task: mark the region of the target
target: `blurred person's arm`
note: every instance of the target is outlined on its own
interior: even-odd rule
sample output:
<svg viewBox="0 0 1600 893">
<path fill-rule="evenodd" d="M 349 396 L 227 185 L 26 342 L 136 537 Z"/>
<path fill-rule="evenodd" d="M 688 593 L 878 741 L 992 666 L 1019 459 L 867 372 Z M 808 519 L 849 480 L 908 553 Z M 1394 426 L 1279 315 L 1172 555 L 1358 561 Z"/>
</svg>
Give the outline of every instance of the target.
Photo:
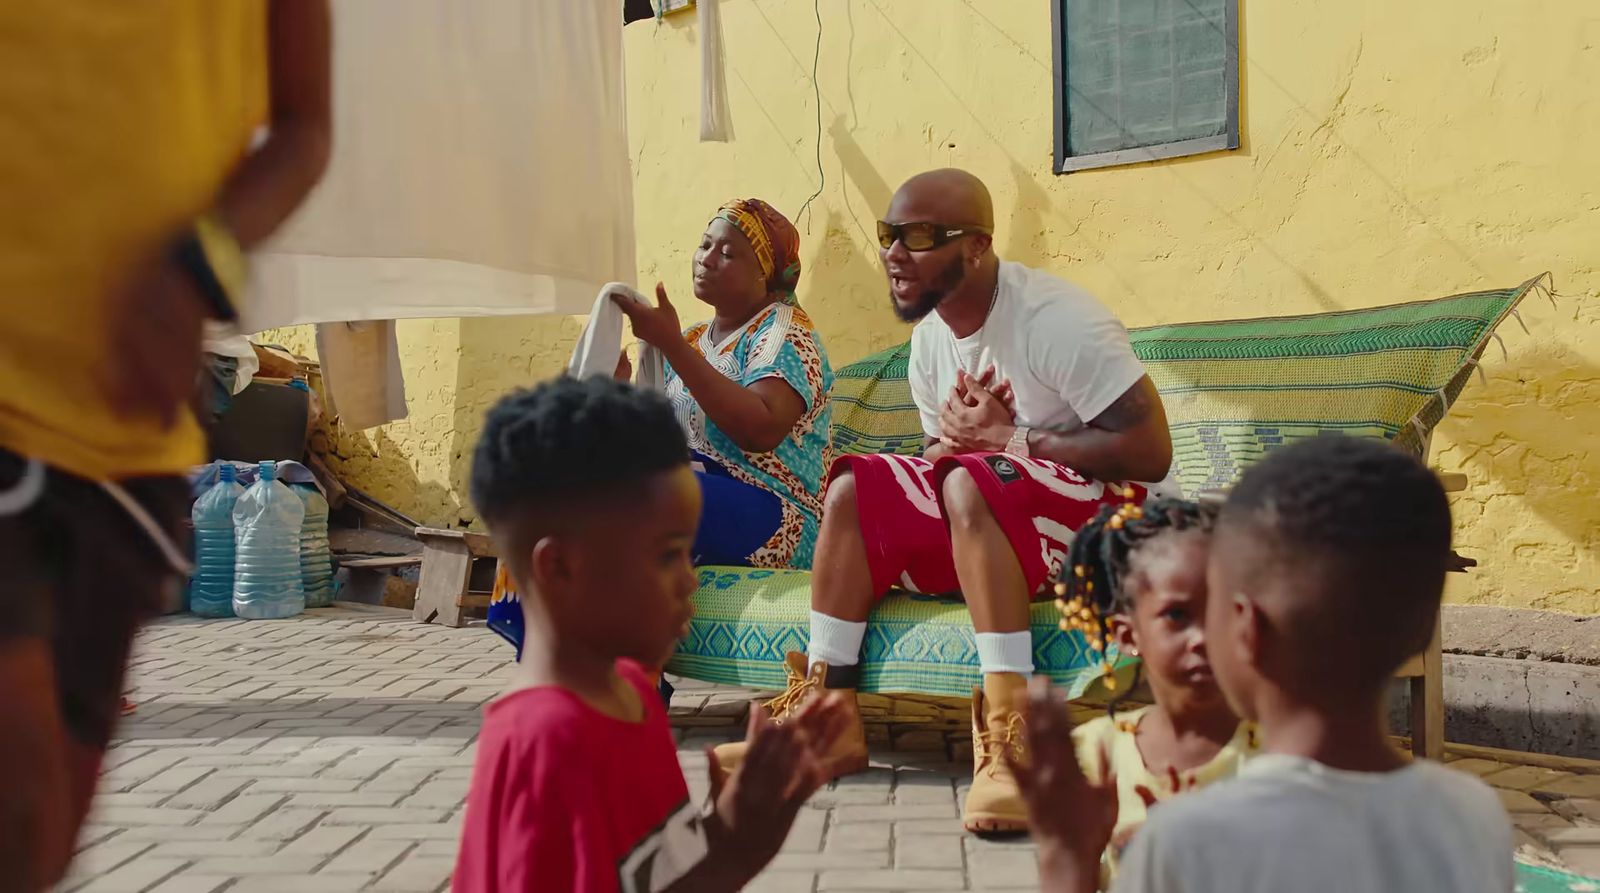
<svg viewBox="0 0 1600 893">
<path fill-rule="evenodd" d="M 194 389 L 199 366 L 202 322 L 213 315 L 227 317 L 243 283 L 243 258 L 239 255 L 271 235 L 305 199 L 327 166 L 331 148 L 331 26 L 328 0 L 269 0 L 268 52 L 271 106 L 268 136 L 259 148 L 244 158 L 226 181 L 209 214 L 173 236 L 172 248 L 141 263 L 129 276 L 108 319 L 115 360 L 101 372 L 107 394 L 120 414 L 154 416 L 167 426 L 173 425 Z"/>
<path fill-rule="evenodd" d="M 305 199 L 328 165 L 332 141 L 331 102 L 331 27 L 328 0 L 269 0 L 269 63 L 271 102 L 269 133 L 263 144 L 242 162 L 224 186 L 215 208 L 242 247 L 248 249 L 270 236 Z"/>
</svg>

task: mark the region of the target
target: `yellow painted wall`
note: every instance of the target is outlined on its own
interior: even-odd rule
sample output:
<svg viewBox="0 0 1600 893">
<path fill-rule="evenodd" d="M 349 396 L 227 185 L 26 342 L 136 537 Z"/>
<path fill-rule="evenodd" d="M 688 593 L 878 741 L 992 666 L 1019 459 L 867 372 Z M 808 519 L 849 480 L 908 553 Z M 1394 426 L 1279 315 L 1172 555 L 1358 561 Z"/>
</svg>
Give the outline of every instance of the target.
<svg viewBox="0 0 1600 893">
<path fill-rule="evenodd" d="M 1600 9 L 1588 0 L 1295 3 L 1242 0 L 1244 145 L 1236 152 L 1058 177 L 1052 174 L 1051 20 L 1046 0 L 820 0 L 823 193 L 800 224 L 805 271 L 800 290 L 838 365 L 908 337 L 889 312 L 871 230 L 898 181 L 930 166 L 965 166 L 985 179 L 996 197 L 1001 255 L 1057 272 L 1096 291 L 1130 324 L 1357 307 L 1510 284 L 1549 268 L 1565 299 L 1524 304 L 1530 335 L 1511 323 L 1502 331 L 1510 357 L 1486 354 L 1487 385 L 1472 384 L 1435 439 L 1443 466 L 1468 472 L 1472 489 L 1456 499 L 1460 549 L 1485 565 L 1451 590 L 1453 600 L 1600 613 L 1600 310 L 1594 300 L 1600 239 Z M 662 279 L 686 301 L 689 258 L 708 214 L 726 197 L 757 194 L 793 215 L 816 187 L 814 102 L 809 78 L 817 29 L 810 1 L 722 0 L 735 142 L 698 144 L 698 46 L 693 14 L 628 26 L 626 40 L 641 280 Z M 580 327 L 574 320 L 402 323 L 414 409 L 411 421 L 340 445 L 377 449 L 341 460 L 357 482 L 433 524 L 471 517 L 461 505 L 475 419 L 503 387 L 557 371 Z"/>
</svg>

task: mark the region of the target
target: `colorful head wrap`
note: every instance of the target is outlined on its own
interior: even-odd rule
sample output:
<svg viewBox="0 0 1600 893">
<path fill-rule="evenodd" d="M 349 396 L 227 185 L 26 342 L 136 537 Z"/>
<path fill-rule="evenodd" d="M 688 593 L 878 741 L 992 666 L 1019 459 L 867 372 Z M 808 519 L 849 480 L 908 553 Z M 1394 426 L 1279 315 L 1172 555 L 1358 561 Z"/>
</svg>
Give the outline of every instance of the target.
<svg viewBox="0 0 1600 893">
<path fill-rule="evenodd" d="M 767 280 L 769 291 L 791 296 L 799 280 L 801 265 L 799 257 L 799 234 L 794 225 L 770 204 L 758 199 L 735 199 L 722 206 L 714 217 L 728 221 L 744 234 L 752 246 Z"/>
</svg>

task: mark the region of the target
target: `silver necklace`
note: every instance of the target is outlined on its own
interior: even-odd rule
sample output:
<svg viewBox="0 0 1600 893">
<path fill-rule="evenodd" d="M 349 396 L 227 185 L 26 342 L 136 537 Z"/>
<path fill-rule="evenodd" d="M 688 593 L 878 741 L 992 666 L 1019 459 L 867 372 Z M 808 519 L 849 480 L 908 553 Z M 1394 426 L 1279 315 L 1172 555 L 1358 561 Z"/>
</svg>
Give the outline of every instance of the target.
<svg viewBox="0 0 1600 893">
<path fill-rule="evenodd" d="M 987 336 L 987 325 L 997 304 L 1000 287 L 1000 280 L 997 273 L 996 284 L 982 324 L 976 334 L 978 338 L 976 348 L 972 354 L 972 369 L 963 358 L 961 349 L 953 330 L 947 326 L 947 331 L 950 341 L 950 345 L 958 368 L 975 378 L 979 375 L 978 371 L 975 367 L 981 359 Z"/>
</svg>

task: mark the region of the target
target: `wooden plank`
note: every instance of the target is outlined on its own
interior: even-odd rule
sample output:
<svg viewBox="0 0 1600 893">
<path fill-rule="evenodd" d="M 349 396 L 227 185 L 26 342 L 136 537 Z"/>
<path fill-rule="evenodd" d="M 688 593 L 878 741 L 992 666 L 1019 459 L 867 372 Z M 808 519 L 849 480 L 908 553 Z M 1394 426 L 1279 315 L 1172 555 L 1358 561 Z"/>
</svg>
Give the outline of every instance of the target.
<svg viewBox="0 0 1600 893">
<path fill-rule="evenodd" d="M 462 608 L 488 608 L 493 594 L 485 593 L 469 593 L 459 596 L 458 601 L 458 606 Z"/>
<path fill-rule="evenodd" d="M 1410 681 L 1410 712 L 1412 731 L 1413 753 L 1434 760 L 1440 759 L 1444 751 L 1444 717 L 1445 711 L 1442 672 L 1442 652 L 1441 623 L 1436 620 L 1430 642 L 1422 657 L 1422 673 Z"/>
<path fill-rule="evenodd" d="M 335 556 L 335 563 L 342 567 L 357 569 L 379 569 L 415 566 L 423 561 L 421 554 L 412 556 L 381 556 L 358 558 L 346 558 Z"/>
<path fill-rule="evenodd" d="M 436 539 L 464 541 L 474 557 L 496 557 L 492 538 L 485 534 L 462 530 L 419 527 L 414 531 L 419 540 Z"/>
<path fill-rule="evenodd" d="M 462 625 L 458 600 L 467 587 L 473 558 L 465 541 L 439 537 L 423 538 L 424 545 L 423 558 L 413 616 L 415 620 L 426 623 L 437 621 L 444 626 L 458 627 Z"/>
</svg>

